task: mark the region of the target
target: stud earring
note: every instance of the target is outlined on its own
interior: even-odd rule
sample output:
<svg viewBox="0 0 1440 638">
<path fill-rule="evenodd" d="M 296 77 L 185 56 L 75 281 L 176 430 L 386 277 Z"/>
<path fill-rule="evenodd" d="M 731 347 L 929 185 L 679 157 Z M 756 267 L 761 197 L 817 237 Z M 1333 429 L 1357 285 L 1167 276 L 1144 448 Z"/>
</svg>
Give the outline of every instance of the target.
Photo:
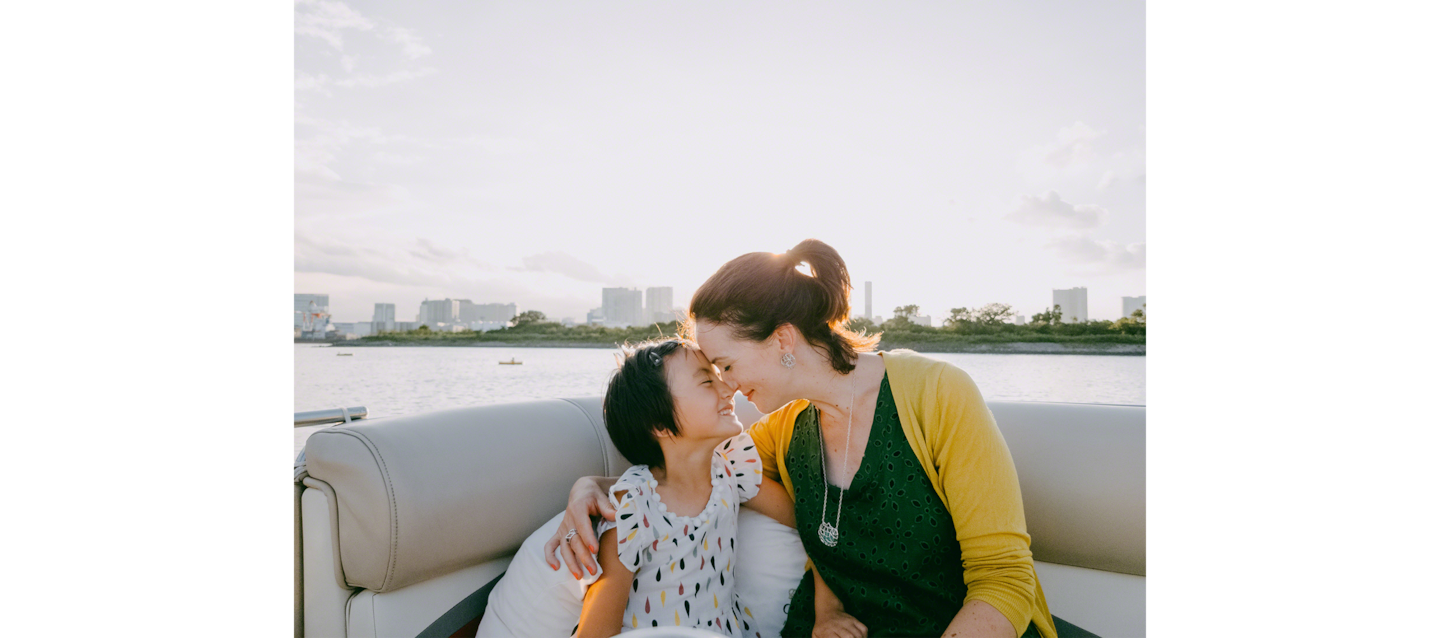
<svg viewBox="0 0 1440 638">
<path fill-rule="evenodd" d="M 784 366 L 788 368 L 792 368 L 795 366 L 796 362 L 794 355 L 790 353 L 784 353 L 781 358 L 781 361 Z"/>
</svg>

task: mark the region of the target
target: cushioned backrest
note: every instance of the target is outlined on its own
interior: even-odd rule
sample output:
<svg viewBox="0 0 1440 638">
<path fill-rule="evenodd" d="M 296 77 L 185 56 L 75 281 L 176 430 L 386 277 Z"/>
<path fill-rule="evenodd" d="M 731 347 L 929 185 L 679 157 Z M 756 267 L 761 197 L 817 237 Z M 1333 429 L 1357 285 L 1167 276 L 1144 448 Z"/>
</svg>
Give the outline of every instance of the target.
<svg viewBox="0 0 1440 638">
<path fill-rule="evenodd" d="M 1145 572 L 1145 407 L 1047 403 L 987 402 L 1014 458 L 1020 480 L 1032 550 L 1036 560 L 1143 576 Z"/>
<path fill-rule="evenodd" d="M 305 446 L 309 476 L 329 484 L 335 493 L 341 570 L 346 584 L 383 593 L 488 560 L 514 550 L 535 527 L 563 509 L 573 480 L 584 475 L 617 475 L 627 466 L 605 434 L 599 415 L 599 397 L 573 400 L 559 399 L 457 409 L 356 423 L 322 430 L 312 435 Z"/>
</svg>

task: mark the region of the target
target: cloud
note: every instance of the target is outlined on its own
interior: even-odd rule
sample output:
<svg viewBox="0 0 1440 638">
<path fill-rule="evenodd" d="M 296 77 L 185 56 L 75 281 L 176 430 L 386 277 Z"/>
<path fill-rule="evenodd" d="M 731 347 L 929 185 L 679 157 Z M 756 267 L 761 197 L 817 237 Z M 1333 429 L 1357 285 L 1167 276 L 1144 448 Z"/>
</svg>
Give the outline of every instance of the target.
<svg viewBox="0 0 1440 638">
<path fill-rule="evenodd" d="M 325 41 L 337 50 L 343 50 L 344 45 L 342 32 L 346 30 L 369 31 L 374 28 L 374 23 L 342 2 L 330 0 L 296 0 L 295 27 L 295 34 L 318 38 Z"/>
<path fill-rule="evenodd" d="M 1044 158 L 1047 163 L 1058 168 L 1063 169 L 1075 164 L 1084 163 L 1094 157 L 1092 143 L 1096 140 L 1105 135 L 1106 131 L 1093 129 L 1082 122 L 1078 121 L 1072 125 L 1062 129 L 1057 136 L 1057 143 L 1046 151 Z"/>
<path fill-rule="evenodd" d="M 420 69 L 395 71 L 384 75 L 364 74 L 354 74 L 348 77 L 333 81 L 332 85 L 348 88 L 360 87 L 373 88 L 424 77 L 436 74 L 437 70 L 431 67 L 425 67 Z"/>
<path fill-rule="evenodd" d="M 1006 214 L 1004 218 L 1016 223 L 1031 225 L 1082 229 L 1098 227 L 1108 213 L 1103 208 L 1093 205 L 1074 205 L 1062 200 L 1055 191 L 1050 191 L 1041 196 L 1022 195 L 1020 203 L 1014 210 Z"/>
<path fill-rule="evenodd" d="M 403 53 L 412 60 L 420 58 L 430 54 L 432 50 L 422 42 L 418 36 L 412 30 L 399 27 L 392 27 L 385 32 L 385 38 L 401 45 Z"/>
<path fill-rule="evenodd" d="M 1083 236 L 1073 236 L 1055 240 L 1046 244 L 1046 247 L 1052 249 L 1064 260 L 1077 265 L 1088 266 L 1100 271 L 1116 272 L 1128 270 L 1144 270 L 1146 263 L 1146 244 L 1142 242 L 1122 246 L 1118 242 L 1097 240 Z"/>
<path fill-rule="evenodd" d="M 512 270 L 523 272 L 541 272 L 559 274 L 581 281 L 600 283 L 613 283 L 615 279 L 607 276 L 600 272 L 597 268 L 566 253 L 556 251 L 529 256 L 522 258 L 523 268 L 512 268 Z"/>
</svg>

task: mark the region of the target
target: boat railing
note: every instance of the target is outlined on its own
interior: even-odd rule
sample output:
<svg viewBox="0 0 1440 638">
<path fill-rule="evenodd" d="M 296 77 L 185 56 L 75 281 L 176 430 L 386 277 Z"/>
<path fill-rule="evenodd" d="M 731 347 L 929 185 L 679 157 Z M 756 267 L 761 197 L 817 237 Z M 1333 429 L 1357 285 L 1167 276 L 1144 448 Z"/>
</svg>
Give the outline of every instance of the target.
<svg viewBox="0 0 1440 638">
<path fill-rule="evenodd" d="M 300 427 L 331 424 L 345 423 L 366 418 L 368 412 L 366 408 L 362 407 L 337 408 L 333 409 L 303 412 L 295 412 L 294 417 L 294 427 Z"/>
</svg>

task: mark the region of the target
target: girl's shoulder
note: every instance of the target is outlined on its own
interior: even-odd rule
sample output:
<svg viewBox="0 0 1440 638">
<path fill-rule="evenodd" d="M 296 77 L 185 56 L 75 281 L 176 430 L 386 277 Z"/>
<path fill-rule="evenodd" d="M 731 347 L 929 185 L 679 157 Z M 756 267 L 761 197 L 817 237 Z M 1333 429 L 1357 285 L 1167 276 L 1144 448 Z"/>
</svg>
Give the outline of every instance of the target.
<svg viewBox="0 0 1440 638">
<path fill-rule="evenodd" d="M 657 482 L 648 466 L 643 464 L 630 467 L 618 478 L 609 491 L 612 502 L 618 506 L 618 502 L 623 499 L 628 500 L 632 499 L 647 500 L 654 492 Z"/>
</svg>

